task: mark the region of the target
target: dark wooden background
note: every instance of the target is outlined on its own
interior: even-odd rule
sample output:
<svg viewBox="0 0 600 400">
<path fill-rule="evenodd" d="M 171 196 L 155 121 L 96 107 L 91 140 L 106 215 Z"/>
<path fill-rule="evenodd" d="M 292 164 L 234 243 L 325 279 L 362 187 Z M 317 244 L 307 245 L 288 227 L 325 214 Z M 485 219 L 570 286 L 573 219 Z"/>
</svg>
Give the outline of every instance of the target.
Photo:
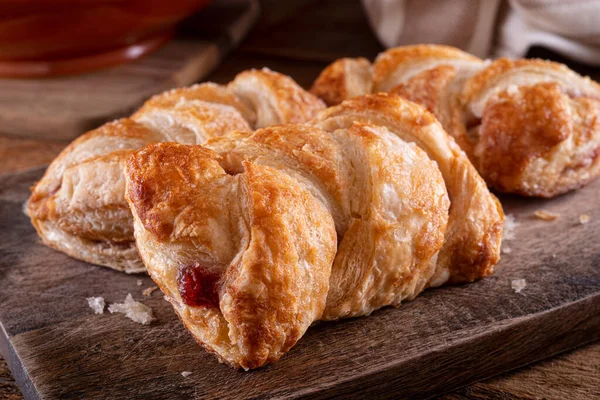
<svg viewBox="0 0 600 400">
<path fill-rule="evenodd" d="M 217 82 L 227 82 L 238 72 L 246 68 L 267 66 L 280 72 L 291 75 L 302 85 L 308 87 L 326 63 L 343 56 L 362 56 L 372 59 L 382 48 L 371 32 L 358 0 L 295 0 L 289 1 L 263 0 L 263 14 L 260 21 L 249 37 L 223 63 L 208 79 Z M 464 399 L 468 398 L 485 399 L 587 399 L 600 398 L 600 342 L 486 381 L 471 385 L 443 397 L 445 399 Z M 3 135 L 0 126 L 0 173 L 20 171 L 50 162 L 67 143 L 52 139 L 52 132 L 48 132 L 48 140 L 30 139 L 19 139 Z M 0 358 L 0 399 L 18 399 L 22 398 L 4 362 Z M 570 62 L 570 66 L 584 73 L 600 77 L 597 71 Z M 531 55 L 556 58 L 556 56 L 541 49 L 535 49 Z"/>
</svg>

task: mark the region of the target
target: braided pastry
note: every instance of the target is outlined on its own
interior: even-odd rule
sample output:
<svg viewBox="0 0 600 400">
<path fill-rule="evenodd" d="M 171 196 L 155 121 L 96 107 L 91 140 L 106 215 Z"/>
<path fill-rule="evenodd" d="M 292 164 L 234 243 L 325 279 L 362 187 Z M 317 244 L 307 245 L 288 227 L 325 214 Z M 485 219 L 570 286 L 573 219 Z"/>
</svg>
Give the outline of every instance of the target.
<svg viewBox="0 0 600 400">
<path fill-rule="evenodd" d="M 394 95 L 378 94 L 350 100 L 320 113 L 312 122 L 302 125 L 281 125 L 260 129 L 251 134 L 236 132 L 208 140 L 202 147 L 160 142 L 141 149 L 126 162 L 126 198 L 132 210 L 137 247 L 149 273 L 197 341 L 229 365 L 250 369 L 274 362 L 296 343 L 313 321 L 367 315 L 376 309 L 414 298 L 427 287 L 476 279 L 491 273 L 498 258 L 503 218 L 502 208 L 454 141 L 448 136 L 433 116 L 421 107 Z"/>
<path fill-rule="evenodd" d="M 325 100 L 328 105 L 337 104 L 345 99 L 367 93 L 384 91 L 399 94 L 424 106 L 436 116 L 469 157 L 489 185 L 501 191 L 533 196 L 552 197 L 584 185 L 600 175 L 600 86 L 588 78 L 579 75 L 560 64 L 539 60 L 517 60 L 499 59 L 492 62 L 484 62 L 473 56 L 451 47 L 431 45 L 419 45 L 394 48 L 381 53 L 372 66 L 366 59 L 341 59 L 328 66 L 316 80 L 311 91 Z"/>
<path fill-rule="evenodd" d="M 209 83 L 170 91 L 149 99 L 132 117 L 109 123 L 77 139 L 60 154 L 34 189 L 26 209 L 45 243 L 76 258 L 128 272 L 144 271 L 144 265 L 195 339 L 231 366 L 249 369 L 275 362 L 297 342 L 314 321 L 367 315 L 377 309 L 411 299 L 430 286 L 476 280 L 490 274 L 498 260 L 503 220 L 502 208 L 458 146 L 429 111 L 394 94 L 363 95 L 326 110 L 322 101 L 298 87 L 290 78 L 265 70 L 241 72 L 227 87 Z M 352 72 L 371 65 L 359 60 Z"/>
<path fill-rule="evenodd" d="M 303 90 L 289 77 L 265 69 L 241 72 L 227 87 L 209 83 L 169 91 L 151 98 L 131 117 L 108 123 L 76 139 L 52 162 L 42 179 L 33 187 L 26 211 L 44 243 L 75 258 L 127 272 L 141 272 L 145 270 L 135 247 L 132 217 L 124 197 L 125 183 L 121 165 L 134 151 L 150 143 L 172 141 L 189 144 L 202 143 L 211 138 L 220 136 L 230 131 L 251 132 L 253 128 L 276 124 L 307 121 L 325 106 L 320 100 Z"/>
</svg>

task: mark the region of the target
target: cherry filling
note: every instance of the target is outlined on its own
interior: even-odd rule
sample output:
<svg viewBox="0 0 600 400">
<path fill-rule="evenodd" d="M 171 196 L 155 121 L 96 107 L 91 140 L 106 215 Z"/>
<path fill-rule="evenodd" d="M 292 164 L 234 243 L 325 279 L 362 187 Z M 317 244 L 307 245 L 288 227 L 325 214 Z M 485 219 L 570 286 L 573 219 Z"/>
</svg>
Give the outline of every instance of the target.
<svg viewBox="0 0 600 400">
<path fill-rule="evenodd" d="M 218 289 L 220 274 L 210 271 L 196 263 L 194 264 L 180 267 L 177 275 L 178 289 L 182 299 L 185 304 L 191 306 L 198 306 L 216 308 L 219 306 Z"/>
</svg>

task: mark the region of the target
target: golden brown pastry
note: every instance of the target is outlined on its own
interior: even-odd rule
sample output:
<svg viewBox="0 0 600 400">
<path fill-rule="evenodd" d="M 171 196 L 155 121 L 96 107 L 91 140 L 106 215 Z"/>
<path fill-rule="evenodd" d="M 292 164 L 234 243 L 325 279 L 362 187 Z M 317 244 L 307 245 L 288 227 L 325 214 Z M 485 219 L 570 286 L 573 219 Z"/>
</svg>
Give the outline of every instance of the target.
<svg viewBox="0 0 600 400">
<path fill-rule="evenodd" d="M 600 175 L 600 86 L 588 78 L 583 78 L 563 65 L 539 60 L 518 60 L 499 59 L 472 77 L 466 84 L 461 95 L 461 107 L 457 116 L 459 128 L 464 127 L 465 131 L 461 131 L 472 144 L 474 163 L 492 186 L 503 191 L 535 196 L 550 197 L 581 187 Z"/>
<path fill-rule="evenodd" d="M 389 92 L 398 94 L 410 100 L 422 105 L 436 116 L 448 133 L 453 135 L 458 144 L 469 154 L 470 143 L 456 133 L 455 119 L 456 111 L 459 107 L 459 98 L 465 81 L 485 65 L 479 58 L 452 47 L 437 45 L 420 45 L 395 48 L 385 51 L 378 56 L 373 66 L 373 77 L 375 92 Z"/>
<path fill-rule="evenodd" d="M 168 104 L 173 104 L 190 100 L 201 100 L 206 102 L 227 105 L 235 108 L 248 123 L 251 127 L 255 127 L 256 123 L 256 112 L 240 98 L 225 86 L 219 85 L 208 81 L 207 83 L 197 84 L 186 87 L 173 89 L 153 96 L 148 100 L 144 104 L 140 111 L 146 110 L 155 107 L 158 109 L 166 109 Z M 273 79 L 278 79 L 279 74 L 272 72 L 269 76 Z M 257 72 L 251 70 L 245 75 L 252 75 Z"/>
<path fill-rule="evenodd" d="M 394 94 L 365 95 L 323 111 L 323 103 L 297 87 L 290 79 L 266 70 L 242 73 L 226 87 L 208 84 L 168 92 L 149 100 L 134 116 L 102 127 L 76 140 L 56 159 L 33 191 L 27 210 L 45 243 L 77 257 L 130 272 L 140 271 L 143 263 L 195 339 L 229 365 L 249 369 L 275 362 L 292 347 L 314 321 L 366 315 L 380 308 L 413 298 L 430 286 L 475 280 L 491 273 L 498 258 L 503 218 L 502 209 L 466 157 L 433 116 L 422 107 Z M 253 127 L 286 123 L 252 131 Z"/>
<path fill-rule="evenodd" d="M 364 58 L 343 58 L 334 62 L 325 69 L 319 76 L 311 88 L 311 92 L 323 100 L 329 106 L 336 105 L 347 99 L 348 99 L 371 93 L 373 88 L 372 77 L 372 67 L 370 62 Z"/>
<path fill-rule="evenodd" d="M 324 130 L 331 131 L 349 127 L 358 122 L 374 124 L 385 127 L 404 141 L 414 143 L 426 152 L 431 159 L 435 161 L 443 177 L 451 203 L 448 223 L 443 246 L 438 257 L 436 274 L 430 283 L 431 286 L 438 286 L 447 282 L 451 283 L 470 282 L 488 275 L 493 272 L 494 265 L 498 263 L 504 215 L 500 203 L 489 191 L 484 182 L 464 153 L 433 116 L 414 103 L 404 100 L 398 96 L 382 93 L 374 95 L 368 95 L 345 101 L 341 105 L 323 110 L 313 123 Z"/>
<path fill-rule="evenodd" d="M 247 107 L 229 90 L 225 87 L 210 83 L 205 83 L 187 88 L 176 89 L 153 97 L 131 116 L 133 120 L 142 124 L 153 130 L 161 133 L 162 141 L 172 141 L 189 144 L 201 144 L 210 138 L 222 135 L 234 130 L 250 132 L 256 119 L 255 113 Z"/>
<path fill-rule="evenodd" d="M 442 176 L 436 165 L 418 146 L 405 142 L 380 125 L 357 124 L 330 132 L 307 125 L 283 125 L 261 129 L 250 135 L 228 135 L 207 142 L 206 147 L 156 143 L 139 151 L 127 163 L 127 196 L 135 221 L 135 234 L 138 248 L 151 276 L 163 291 L 196 339 L 230 365 L 246 368 L 254 368 L 275 361 L 296 342 L 313 320 L 366 315 L 379 308 L 413 298 L 427 287 L 435 273 L 438 253 L 442 247 L 447 223 L 449 202 Z"/>
<path fill-rule="evenodd" d="M 332 263 L 336 248 L 336 238 L 333 220 L 325 207 L 294 179 L 275 169 L 249 162 L 231 167 L 217 154 L 201 146 L 188 146 L 172 143 L 152 144 L 137 152 L 127 163 L 127 198 L 133 210 L 136 240 L 149 273 L 169 300 L 187 328 L 202 345 L 229 365 L 248 369 L 274 362 L 292 347 L 314 320 L 319 318 L 325 305 Z"/>
<path fill-rule="evenodd" d="M 141 272 L 145 270 L 135 248 L 131 215 L 124 197 L 124 178 L 121 171 L 123 163 L 133 151 L 153 142 L 172 141 L 193 144 L 226 134 L 230 131 L 251 132 L 258 122 L 270 123 L 260 105 L 235 95 L 238 86 L 246 87 L 246 97 L 255 90 L 268 94 L 268 107 L 271 113 L 278 115 L 277 123 L 303 121 L 325 106 L 315 97 L 305 92 L 289 78 L 274 72 L 253 70 L 240 73 L 231 88 L 209 83 L 169 91 L 151 98 L 131 117 L 112 122 L 83 135 L 68 146 L 52 163 L 41 180 L 34 187 L 26 210 L 44 243 L 75 258 L 127 272 Z M 303 98 L 303 106 L 296 111 L 290 105 L 290 96 Z M 285 88 L 277 91 L 272 87 Z"/>
<path fill-rule="evenodd" d="M 144 126 L 129 119 L 122 119 L 104 125 L 93 131 L 89 132 L 72 142 L 51 164 L 42 178 L 32 189 L 32 194 L 27 205 L 27 212 L 35 228 L 45 244 L 78 259 L 128 272 L 140 272 L 145 269 L 138 256 L 133 237 L 132 217 L 123 196 L 125 187 L 122 172 L 122 162 L 132 154 L 134 150 L 161 139 L 157 134 Z"/>
<path fill-rule="evenodd" d="M 242 72 L 228 85 L 228 89 L 252 107 L 256 113 L 256 128 L 261 128 L 272 125 L 291 123 L 302 123 L 314 117 L 316 113 L 325 107 L 324 103 L 317 97 L 312 95 L 301 88 L 290 77 L 276 73 L 266 68 L 260 70 L 251 70 Z"/>
<path fill-rule="evenodd" d="M 382 126 L 356 123 L 343 128 L 327 132 L 312 126 L 286 125 L 262 129 L 248 136 L 238 137 L 231 135 L 208 141 L 205 145 L 220 154 L 234 166 L 245 160 L 275 168 L 292 176 L 326 206 L 335 222 L 339 245 L 333 266 L 327 305 L 322 319 L 334 319 L 364 315 L 384 306 L 400 304 L 401 300 L 413 298 L 427 286 L 434 272 L 438 253 L 443 243 L 447 223 L 449 203 L 442 176 L 436 165 L 418 146 L 406 143 Z"/>
<path fill-rule="evenodd" d="M 351 68 L 342 66 L 360 62 L 349 59 L 339 60 L 326 68 L 315 82 L 311 91 L 324 97 L 330 105 L 349 97 L 371 85 L 374 92 L 386 91 L 398 94 L 423 105 L 436 116 L 470 158 L 489 185 L 501 191 L 533 196 L 551 197 L 582 186 L 600 174 L 600 123 L 597 118 L 600 107 L 600 86 L 588 78 L 584 78 L 562 65 L 542 60 L 516 60 L 501 59 L 491 62 L 484 62 L 451 46 L 419 45 L 390 49 L 379 55 L 372 67 L 371 82 L 364 72 L 370 67 L 361 59 L 361 71 L 352 73 Z"/>
</svg>

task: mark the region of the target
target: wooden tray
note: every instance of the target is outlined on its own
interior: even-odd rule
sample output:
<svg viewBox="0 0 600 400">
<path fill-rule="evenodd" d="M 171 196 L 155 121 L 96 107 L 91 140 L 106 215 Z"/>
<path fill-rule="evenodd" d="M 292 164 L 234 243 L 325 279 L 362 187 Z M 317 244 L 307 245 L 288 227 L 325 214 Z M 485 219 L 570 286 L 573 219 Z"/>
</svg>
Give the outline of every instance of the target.
<svg viewBox="0 0 600 400">
<path fill-rule="evenodd" d="M 143 399 L 200 398 L 324 398 L 349 395 L 371 398 L 424 398 L 474 382 L 600 338 L 600 211 L 596 205 L 600 192 L 600 180 L 582 190 L 549 201 L 531 200 L 511 197 L 502 199 L 506 212 L 517 217 L 516 239 L 508 243 L 512 251 L 504 255 L 494 275 L 474 284 L 430 290 L 397 309 L 385 308 L 369 317 L 314 325 L 293 349 L 275 365 L 252 372 L 237 372 L 219 363 L 199 347 L 188 334 L 158 290 L 150 297 L 143 297 L 142 290 L 154 284 L 146 275 L 131 276 L 77 261 L 42 245 L 22 210 L 30 185 L 43 174 L 41 169 L 0 177 L 0 348 L 26 398 L 98 399 L 111 398 Z M 86 303 L 86 297 L 103 296 L 107 302 L 122 302 L 128 293 L 153 308 L 158 320 L 150 326 L 141 326 L 118 314 L 95 315 Z M 531 213 L 541 208 L 561 214 L 553 223 L 534 219 Z M 514 293 L 510 280 L 525 279 L 528 284 L 521 293 Z M 589 223 L 581 226 L 577 217 L 584 213 L 593 217 Z M 182 371 L 192 371 L 192 376 L 182 377 Z"/>
<path fill-rule="evenodd" d="M 207 76 L 219 63 L 226 54 L 241 41 L 258 17 L 259 11 L 258 0 L 222 0 L 213 2 L 210 6 L 185 22 L 180 28 L 176 37 L 158 50 L 132 63 L 94 73 L 45 79 L 0 79 L 0 130 L 6 135 L 52 139 L 71 139 L 112 119 L 128 115 L 150 96 L 174 87 L 189 85 Z"/>
</svg>

